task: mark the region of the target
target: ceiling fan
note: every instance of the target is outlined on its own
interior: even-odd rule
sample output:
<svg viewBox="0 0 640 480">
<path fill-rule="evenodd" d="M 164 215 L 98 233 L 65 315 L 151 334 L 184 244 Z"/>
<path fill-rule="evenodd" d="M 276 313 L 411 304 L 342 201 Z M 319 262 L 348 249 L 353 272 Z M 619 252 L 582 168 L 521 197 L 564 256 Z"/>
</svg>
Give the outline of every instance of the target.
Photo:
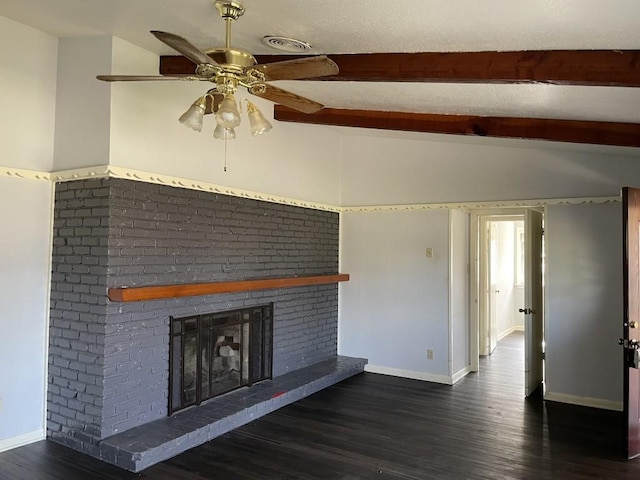
<svg viewBox="0 0 640 480">
<path fill-rule="evenodd" d="M 305 79 L 337 74 L 338 66 L 325 55 L 258 65 L 255 58 L 248 52 L 231 47 L 231 24 L 245 13 L 244 6 L 233 0 L 215 0 L 215 6 L 226 25 L 226 42 L 225 47 L 200 50 L 185 39 L 172 33 L 157 31 L 150 32 L 159 40 L 172 48 L 193 62 L 196 67 L 193 75 L 153 76 L 125 75 L 98 75 L 97 79 L 109 82 L 130 81 L 180 80 L 187 81 L 208 81 L 215 85 L 192 106 L 200 119 L 199 126 L 181 118 L 181 122 L 197 130 L 202 128 L 202 115 L 206 113 L 216 113 L 219 127 L 223 127 L 228 132 L 240 123 L 240 118 L 233 95 L 241 85 L 251 94 L 305 113 L 313 113 L 323 109 L 322 104 L 269 84 L 269 81 Z M 255 112 L 255 106 L 248 102 L 248 112 L 250 120 Z M 229 117 L 224 123 L 224 116 Z"/>
</svg>

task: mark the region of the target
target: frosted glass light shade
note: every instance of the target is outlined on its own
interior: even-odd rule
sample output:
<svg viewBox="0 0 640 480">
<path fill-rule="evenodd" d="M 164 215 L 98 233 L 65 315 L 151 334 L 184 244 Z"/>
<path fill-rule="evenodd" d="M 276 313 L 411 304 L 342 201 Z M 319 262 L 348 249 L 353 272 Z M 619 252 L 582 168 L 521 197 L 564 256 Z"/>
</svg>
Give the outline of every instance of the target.
<svg viewBox="0 0 640 480">
<path fill-rule="evenodd" d="M 204 96 L 196 100 L 186 112 L 179 118 L 179 122 L 184 125 L 196 131 L 201 132 L 203 124 L 203 119 L 206 109 L 206 100 Z"/>
<path fill-rule="evenodd" d="M 213 135 L 215 139 L 226 140 L 232 140 L 236 139 L 236 131 L 232 128 L 225 128 L 218 124 L 215 129 Z"/>
<path fill-rule="evenodd" d="M 251 102 L 247 101 L 247 111 L 250 125 L 251 135 L 254 136 L 261 135 L 267 132 L 272 129 L 271 123 L 267 120 L 259 109 Z"/>
<path fill-rule="evenodd" d="M 216 115 L 216 119 L 218 124 L 227 129 L 231 129 L 240 125 L 241 120 L 239 111 L 234 96 L 228 93 L 220 104 Z"/>
</svg>

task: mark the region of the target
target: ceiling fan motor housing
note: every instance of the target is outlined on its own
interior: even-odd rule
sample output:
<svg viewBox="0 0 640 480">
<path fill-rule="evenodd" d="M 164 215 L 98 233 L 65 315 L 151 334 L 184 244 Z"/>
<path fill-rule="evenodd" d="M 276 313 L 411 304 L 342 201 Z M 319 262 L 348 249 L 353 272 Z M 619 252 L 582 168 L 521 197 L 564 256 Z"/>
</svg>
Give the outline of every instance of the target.
<svg viewBox="0 0 640 480">
<path fill-rule="evenodd" d="M 204 50 L 205 53 L 223 67 L 235 70 L 242 74 L 243 69 L 256 65 L 256 59 L 250 54 L 244 51 L 230 48 L 214 48 L 212 49 Z"/>
<path fill-rule="evenodd" d="M 207 50 L 204 52 L 219 64 L 220 70 L 216 72 L 215 79 L 219 92 L 223 94 L 235 93 L 239 84 L 245 84 L 252 83 L 256 81 L 264 80 L 264 77 L 260 78 L 254 78 L 249 74 L 255 72 L 250 68 L 257 64 L 254 57 L 248 53 L 241 50 L 226 48 L 216 48 Z"/>
</svg>

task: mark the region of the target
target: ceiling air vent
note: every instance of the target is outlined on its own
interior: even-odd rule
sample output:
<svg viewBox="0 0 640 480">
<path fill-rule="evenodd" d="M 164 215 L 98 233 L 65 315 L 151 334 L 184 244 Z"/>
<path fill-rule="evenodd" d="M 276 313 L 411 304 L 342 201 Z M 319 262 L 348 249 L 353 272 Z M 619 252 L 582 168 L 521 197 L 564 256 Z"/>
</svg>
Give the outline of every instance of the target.
<svg viewBox="0 0 640 480">
<path fill-rule="evenodd" d="M 286 37 L 276 36 L 265 36 L 262 40 L 264 44 L 278 50 L 295 53 L 303 53 L 311 50 L 311 45 L 306 42 Z"/>
</svg>

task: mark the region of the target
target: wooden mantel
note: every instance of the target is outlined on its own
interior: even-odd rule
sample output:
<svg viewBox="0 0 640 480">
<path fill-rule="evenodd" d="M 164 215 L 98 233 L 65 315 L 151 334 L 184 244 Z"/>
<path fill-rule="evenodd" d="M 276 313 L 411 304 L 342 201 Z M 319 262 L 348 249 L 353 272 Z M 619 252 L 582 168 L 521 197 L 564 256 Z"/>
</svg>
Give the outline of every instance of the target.
<svg viewBox="0 0 640 480">
<path fill-rule="evenodd" d="M 108 299 L 114 302 L 129 302 L 215 294 L 240 292 L 258 290 L 328 284 L 349 281 L 349 274 L 337 274 L 333 275 L 276 278 L 208 283 L 198 283 L 140 287 L 125 287 L 109 288 L 108 293 Z"/>
</svg>

